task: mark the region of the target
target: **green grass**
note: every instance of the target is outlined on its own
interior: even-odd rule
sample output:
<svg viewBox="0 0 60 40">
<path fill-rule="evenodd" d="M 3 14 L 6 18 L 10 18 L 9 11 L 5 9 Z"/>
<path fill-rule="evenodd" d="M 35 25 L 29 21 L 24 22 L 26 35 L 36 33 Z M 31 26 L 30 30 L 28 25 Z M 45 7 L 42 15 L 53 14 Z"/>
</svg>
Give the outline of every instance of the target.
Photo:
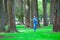
<svg viewBox="0 0 60 40">
<path fill-rule="evenodd" d="M 7 36 L 11 36 L 11 38 L 0 38 L 0 40 L 60 40 L 60 32 L 56 32 L 58 33 L 52 31 L 52 25 L 46 26 L 41 25 L 41 28 L 38 28 L 35 33 L 33 30 L 34 29 L 27 28 L 26 29 L 24 25 L 17 25 L 16 27 L 19 32 L 20 30 L 20 33 L 0 33 L 0 35 Z"/>
</svg>

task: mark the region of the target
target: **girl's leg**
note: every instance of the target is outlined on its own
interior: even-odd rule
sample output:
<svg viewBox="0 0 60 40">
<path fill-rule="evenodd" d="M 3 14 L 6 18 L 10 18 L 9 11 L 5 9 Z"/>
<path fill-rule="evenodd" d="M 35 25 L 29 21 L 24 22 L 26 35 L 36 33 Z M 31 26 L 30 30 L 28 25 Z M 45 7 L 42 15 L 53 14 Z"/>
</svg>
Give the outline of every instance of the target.
<svg viewBox="0 0 60 40">
<path fill-rule="evenodd" d="M 34 24 L 34 32 L 36 32 L 36 24 Z"/>
</svg>

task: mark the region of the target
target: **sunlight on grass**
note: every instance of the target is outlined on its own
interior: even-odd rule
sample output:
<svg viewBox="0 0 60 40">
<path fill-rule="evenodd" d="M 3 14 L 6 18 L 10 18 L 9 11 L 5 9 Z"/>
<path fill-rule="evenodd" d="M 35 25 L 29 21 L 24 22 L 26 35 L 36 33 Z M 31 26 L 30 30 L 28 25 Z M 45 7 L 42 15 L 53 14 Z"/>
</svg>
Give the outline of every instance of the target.
<svg viewBox="0 0 60 40">
<path fill-rule="evenodd" d="M 37 28 L 36 32 L 33 31 L 35 30 L 28 28 L 26 28 L 25 25 L 17 25 L 16 27 L 19 31 L 21 33 L 3 33 L 3 36 L 12 36 L 12 38 L 0 38 L 0 40 L 59 40 L 60 38 L 60 32 L 56 32 L 58 33 L 52 31 L 52 25 L 46 26 L 41 25 L 41 28 Z"/>
</svg>

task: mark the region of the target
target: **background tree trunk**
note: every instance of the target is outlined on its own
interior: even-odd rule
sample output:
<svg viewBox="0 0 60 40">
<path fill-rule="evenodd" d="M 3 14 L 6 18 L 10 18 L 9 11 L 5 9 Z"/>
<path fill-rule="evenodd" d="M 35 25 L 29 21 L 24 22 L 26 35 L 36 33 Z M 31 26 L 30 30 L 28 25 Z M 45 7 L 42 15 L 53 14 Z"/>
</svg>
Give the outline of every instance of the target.
<svg viewBox="0 0 60 40">
<path fill-rule="evenodd" d="M 5 27 L 8 23 L 8 18 L 7 7 L 7 0 L 3 0 L 4 11 L 5 17 L 4 15 L 5 19 Z"/>
<path fill-rule="evenodd" d="M 24 24 L 23 21 L 23 16 L 24 18 L 23 11 L 23 0 L 21 0 L 21 15 L 22 15 L 21 19 L 21 23 Z"/>
<path fill-rule="evenodd" d="M 54 10 L 55 16 L 54 14 L 55 18 L 55 19 L 53 27 L 53 31 L 57 32 L 60 31 L 60 0 L 54 0 Z"/>
<path fill-rule="evenodd" d="M 26 9 L 26 0 L 23 0 L 23 8 L 24 20 L 24 24 L 27 24 L 25 23 L 25 19 Z"/>
<path fill-rule="evenodd" d="M 44 26 L 47 26 L 48 25 L 47 14 L 47 0 L 43 0 L 43 8 L 44 20 Z"/>
<path fill-rule="evenodd" d="M 26 24 L 25 23 L 26 27 L 30 27 L 30 0 L 26 0 L 26 11 L 25 18 L 25 22 Z"/>
<path fill-rule="evenodd" d="M 33 0 L 30 0 L 30 28 L 33 28 L 33 19 L 32 21 L 33 17 Z"/>
<path fill-rule="evenodd" d="M 3 0 L 0 0 L 0 31 L 3 32 L 5 31 L 5 16 L 4 18 L 5 14 L 4 11 Z"/>
<path fill-rule="evenodd" d="M 9 25 L 9 27 L 7 32 L 17 32 L 16 28 L 15 21 L 14 9 L 14 0 L 7 0 L 7 5 L 8 13 L 8 17 L 9 21 L 8 19 Z"/>
<path fill-rule="evenodd" d="M 33 2 L 33 8 L 32 6 L 33 10 L 33 16 L 36 16 L 38 19 L 38 26 L 36 27 L 40 27 L 39 21 L 38 10 L 38 5 L 37 0 L 33 0 L 32 4 Z"/>
<path fill-rule="evenodd" d="M 54 20 L 54 0 L 50 0 L 50 24 L 53 24 Z"/>
<path fill-rule="evenodd" d="M 20 17 L 19 21 L 20 19 L 20 24 L 23 24 L 23 16 L 24 18 L 23 11 L 23 0 L 18 0 L 18 5 L 20 9 Z"/>
</svg>

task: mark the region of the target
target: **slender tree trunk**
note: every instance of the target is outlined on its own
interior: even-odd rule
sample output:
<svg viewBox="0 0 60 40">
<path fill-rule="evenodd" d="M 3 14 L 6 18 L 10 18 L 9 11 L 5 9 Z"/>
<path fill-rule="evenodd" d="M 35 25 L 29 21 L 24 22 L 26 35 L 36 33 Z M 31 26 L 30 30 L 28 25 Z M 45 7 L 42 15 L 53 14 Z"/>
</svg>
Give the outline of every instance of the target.
<svg viewBox="0 0 60 40">
<path fill-rule="evenodd" d="M 33 13 L 32 15 L 33 11 L 33 0 L 30 0 L 30 28 L 33 28 L 33 19 L 32 21 L 33 17 Z"/>
<path fill-rule="evenodd" d="M 23 9 L 24 19 L 24 23 L 26 26 L 26 16 L 25 18 L 26 14 L 26 0 L 23 0 Z"/>
<path fill-rule="evenodd" d="M 40 27 L 39 21 L 38 10 L 38 5 L 37 0 L 33 0 L 33 16 L 36 16 L 38 19 L 38 26 L 36 27 Z"/>
<path fill-rule="evenodd" d="M 8 17 L 9 21 L 8 19 L 9 24 L 9 28 L 8 28 L 7 32 L 17 32 L 16 28 L 15 21 L 14 9 L 14 0 L 7 0 L 7 5 L 8 13 Z"/>
<path fill-rule="evenodd" d="M 55 18 L 55 19 L 53 27 L 53 31 L 57 32 L 60 31 L 60 0 L 54 0 L 54 10 L 55 16 L 54 14 Z"/>
<path fill-rule="evenodd" d="M 20 20 L 22 24 L 24 24 L 23 21 L 23 16 L 24 18 L 23 11 L 23 0 L 21 0 L 21 16 L 22 14 L 21 20 Z"/>
<path fill-rule="evenodd" d="M 0 0 L 0 31 L 3 32 L 5 31 L 5 16 L 4 18 L 5 14 L 4 11 L 3 0 Z"/>
<path fill-rule="evenodd" d="M 3 0 L 4 11 L 5 17 L 4 15 L 5 19 L 5 27 L 8 23 L 8 18 L 7 7 L 7 0 Z"/>
<path fill-rule="evenodd" d="M 54 0 L 50 0 L 50 24 L 53 24 L 54 20 Z"/>
<path fill-rule="evenodd" d="M 44 20 L 44 26 L 47 26 L 48 25 L 47 14 L 47 0 L 43 0 L 43 8 Z"/>
<path fill-rule="evenodd" d="M 18 0 L 18 5 L 20 9 L 20 19 L 19 19 L 21 24 L 23 24 L 23 16 L 24 18 L 23 11 L 23 0 Z"/>
<path fill-rule="evenodd" d="M 25 17 L 26 27 L 30 27 L 30 0 L 26 0 L 26 12 Z"/>
</svg>

